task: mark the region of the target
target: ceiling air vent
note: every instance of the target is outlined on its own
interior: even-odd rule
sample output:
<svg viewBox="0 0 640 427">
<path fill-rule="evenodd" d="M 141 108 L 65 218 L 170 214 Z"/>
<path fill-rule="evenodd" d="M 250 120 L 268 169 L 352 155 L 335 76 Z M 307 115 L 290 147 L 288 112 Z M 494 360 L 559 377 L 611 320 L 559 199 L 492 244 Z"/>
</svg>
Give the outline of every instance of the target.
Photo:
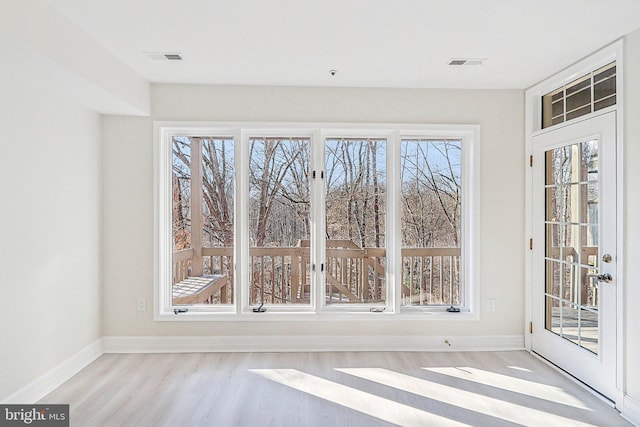
<svg viewBox="0 0 640 427">
<path fill-rule="evenodd" d="M 457 58 L 453 59 L 449 59 L 448 65 L 453 66 L 479 66 L 483 65 L 483 64 L 486 59 L 484 58 Z"/>
<path fill-rule="evenodd" d="M 180 53 L 176 52 L 144 52 L 148 57 L 154 60 L 167 61 L 182 61 L 183 59 Z"/>
</svg>

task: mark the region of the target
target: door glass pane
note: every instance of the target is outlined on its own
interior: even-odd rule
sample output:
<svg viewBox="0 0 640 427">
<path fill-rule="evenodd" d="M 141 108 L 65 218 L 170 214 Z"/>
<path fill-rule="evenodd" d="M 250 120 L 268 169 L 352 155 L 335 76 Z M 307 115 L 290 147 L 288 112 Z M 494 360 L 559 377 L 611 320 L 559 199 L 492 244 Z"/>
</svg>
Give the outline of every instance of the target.
<svg viewBox="0 0 640 427">
<path fill-rule="evenodd" d="M 565 302 L 562 302 L 561 334 L 563 338 L 567 339 L 574 343 L 579 345 L 579 340 L 580 336 L 579 331 L 579 321 L 578 317 L 579 315 L 579 311 L 576 305 Z"/>
<path fill-rule="evenodd" d="M 590 309 L 597 310 L 598 306 L 597 302 L 599 282 L 597 280 L 597 269 L 584 267 L 585 268 L 581 268 L 581 300 L 582 306 Z"/>
<path fill-rule="evenodd" d="M 579 303 L 579 283 L 577 278 L 579 271 L 577 264 L 569 261 L 563 265 L 563 289 L 564 293 L 563 297 L 564 299 L 574 303 Z"/>
<path fill-rule="evenodd" d="M 596 354 L 598 353 L 599 329 L 598 313 L 597 310 L 590 310 L 580 309 L 580 336 L 581 338 L 580 345 L 590 351 Z"/>
<path fill-rule="evenodd" d="M 598 182 L 591 182 L 586 185 L 586 192 L 585 197 L 586 203 L 583 204 L 583 222 L 596 225 L 598 224 Z"/>
<path fill-rule="evenodd" d="M 386 297 L 386 139 L 366 138 L 334 138 L 325 140 L 326 232 L 326 304 L 352 304 L 356 303 L 385 304 Z"/>
<path fill-rule="evenodd" d="M 562 237 L 560 232 L 562 228 L 561 228 L 559 224 L 546 224 L 546 240 L 547 238 L 546 252 L 545 254 L 546 258 L 557 259 L 558 261 L 561 257 L 561 247 Z"/>
<path fill-rule="evenodd" d="M 546 202 L 547 204 L 546 208 L 547 212 L 546 216 L 548 221 L 559 221 L 562 215 L 563 199 L 563 195 L 564 187 L 557 185 L 551 185 L 546 188 Z"/>
<path fill-rule="evenodd" d="M 461 281 L 461 206 L 463 194 L 462 181 L 462 140 L 407 139 L 401 142 L 401 220 L 402 272 L 401 305 L 465 305 L 464 292 Z"/>
<path fill-rule="evenodd" d="M 561 294 L 561 278 L 562 264 L 559 262 L 550 260 L 546 260 L 546 293 L 555 297 L 559 298 Z"/>
<path fill-rule="evenodd" d="M 598 327 L 598 247 L 599 193 L 598 170 L 598 140 L 590 140 L 549 150 L 545 154 L 545 187 L 546 195 L 545 224 L 546 234 L 545 253 L 546 261 L 545 273 L 546 315 L 546 328 L 572 342 L 597 353 Z"/>
<path fill-rule="evenodd" d="M 545 321 L 545 327 L 546 329 L 555 333 L 558 335 L 561 335 L 561 329 L 560 327 L 561 323 L 560 300 L 547 296 L 546 299 L 545 310 L 546 314 Z"/>
<path fill-rule="evenodd" d="M 309 276 L 310 198 L 309 175 L 310 138 L 274 137 L 251 137 L 249 141 L 249 192 L 250 278 L 248 298 L 250 305 L 269 304 L 309 304 L 310 289 Z"/>
<path fill-rule="evenodd" d="M 580 240 L 579 231 L 580 227 L 577 225 L 560 225 L 563 231 L 562 250 L 562 258 L 566 261 L 572 263 L 578 263 L 579 244 Z"/>
</svg>

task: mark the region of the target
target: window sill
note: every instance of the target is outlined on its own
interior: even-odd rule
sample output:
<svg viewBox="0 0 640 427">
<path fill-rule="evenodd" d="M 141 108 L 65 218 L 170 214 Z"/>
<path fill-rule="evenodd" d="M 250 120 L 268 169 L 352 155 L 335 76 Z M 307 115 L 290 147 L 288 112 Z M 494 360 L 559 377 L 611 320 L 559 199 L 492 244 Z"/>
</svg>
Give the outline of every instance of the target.
<svg viewBox="0 0 640 427">
<path fill-rule="evenodd" d="M 451 313 L 441 310 L 401 309 L 401 312 L 372 312 L 366 311 L 352 312 L 333 310 L 320 313 L 299 311 L 294 312 L 270 311 L 255 313 L 250 311 L 240 313 L 225 311 L 190 311 L 186 313 L 161 312 L 154 315 L 154 321 L 181 322 L 185 321 L 250 322 L 306 321 L 319 322 L 354 321 L 382 321 L 386 322 L 407 321 L 479 321 L 479 313 L 464 309 L 456 313 Z"/>
</svg>

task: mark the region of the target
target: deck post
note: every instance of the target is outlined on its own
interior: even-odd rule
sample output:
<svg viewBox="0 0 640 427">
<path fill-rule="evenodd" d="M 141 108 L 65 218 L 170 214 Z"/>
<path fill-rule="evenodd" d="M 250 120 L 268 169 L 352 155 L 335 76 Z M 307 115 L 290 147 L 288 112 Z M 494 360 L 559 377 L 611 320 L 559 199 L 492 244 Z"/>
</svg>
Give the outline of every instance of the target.
<svg viewBox="0 0 640 427">
<path fill-rule="evenodd" d="M 194 250 L 194 256 L 192 262 L 192 276 L 203 276 L 203 257 L 202 253 L 203 243 L 203 228 L 202 189 L 202 139 L 198 137 L 191 137 L 191 210 L 191 243 Z"/>
</svg>

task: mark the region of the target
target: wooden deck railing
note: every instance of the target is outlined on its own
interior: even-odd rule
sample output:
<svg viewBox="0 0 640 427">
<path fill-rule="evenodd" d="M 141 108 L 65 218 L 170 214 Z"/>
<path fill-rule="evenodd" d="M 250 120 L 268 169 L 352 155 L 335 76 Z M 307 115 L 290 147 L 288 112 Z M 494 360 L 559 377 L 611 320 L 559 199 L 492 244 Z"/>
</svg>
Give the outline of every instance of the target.
<svg viewBox="0 0 640 427">
<path fill-rule="evenodd" d="M 326 249 L 326 288 L 325 295 L 327 304 L 352 303 L 373 303 L 386 301 L 386 248 L 360 248 L 349 240 L 329 240 Z M 267 247 L 253 247 L 249 249 L 250 261 L 250 277 L 249 304 L 305 304 L 310 302 L 310 281 L 311 273 L 309 242 L 302 241 L 298 246 L 273 248 Z M 402 287 L 401 296 L 403 305 L 458 305 L 464 303 L 460 286 L 460 248 L 403 248 L 402 253 Z M 202 248 L 204 275 L 227 275 L 229 285 L 223 286 L 213 299 L 214 303 L 232 303 L 233 263 L 233 247 Z M 174 251 L 173 284 L 180 282 L 190 276 L 193 249 Z"/>
<path fill-rule="evenodd" d="M 191 275 L 191 267 L 192 261 L 194 254 L 194 250 L 192 248 L 188 249 L 178 250 L 173 252 L 173 269 L 172 274 L 173 276 L 172 283 L 175 284 L 182 281 Z"/>
<path fill-rule="evenodd" d="M 234 270 L 233 265 L 233 247 L 222 247 L 212 248 L 208 247 L 202 249 L 203 263 L 203 275 L 225 275 L 228 279 L 227 284 L 220 289 L 218 295 L 214 295 L 213 301 L 220 303 L 233 303 L 233 274 Z"/>
<path fill-rule="evenodd" d="M 309 303 L 310 264 L 308 247 L 281 247 L 277 248 L 259 247 L 249 248 L 250 262 L 250 304 L 278 304 Z"/>
<path fill-rule="evenodd" d="M 326 277 L 327 281 L 326 298 L 327 304 L 348 303 L 375 303 L 385 301 L 386 297 L 386 248 L 360 248 L 349 240 L 327 240 L 326 251 Z"/>
<path fill-rule="evenodd" d="M 402 248 L 402 266 L 403 270 L 402 279 L 402 305 L 464 305 L 463 294 L 460 284 L 460 248 Z"/>
</svg>

